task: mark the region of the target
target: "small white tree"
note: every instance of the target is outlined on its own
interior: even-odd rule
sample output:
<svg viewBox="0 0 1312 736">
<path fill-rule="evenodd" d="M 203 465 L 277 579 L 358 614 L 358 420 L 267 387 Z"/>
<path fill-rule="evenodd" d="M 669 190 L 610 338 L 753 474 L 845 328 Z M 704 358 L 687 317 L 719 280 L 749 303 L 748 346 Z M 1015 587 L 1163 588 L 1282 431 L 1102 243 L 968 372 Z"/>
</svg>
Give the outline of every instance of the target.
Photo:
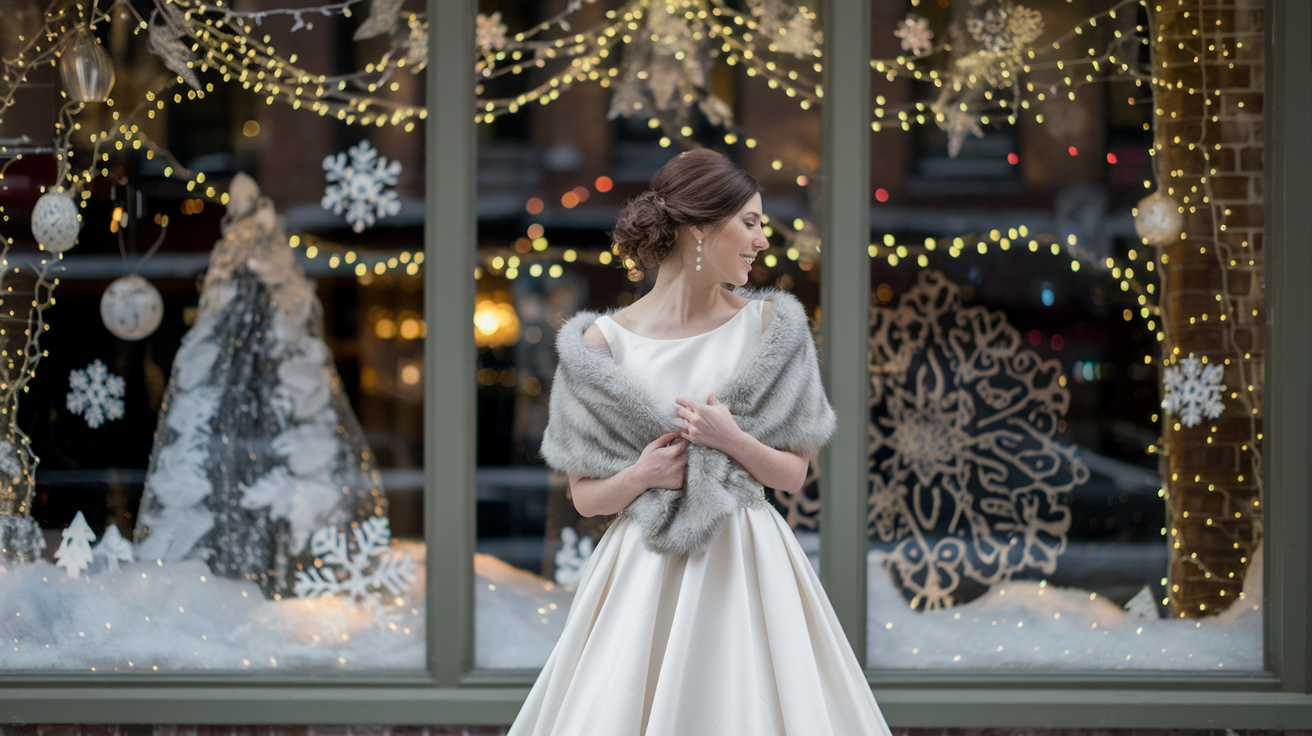
<svg viewBox="0 0 1312 736">
<path fill-rule="evenodd" d="M 134 558 L 132 545 L 120 533 L 117 526 L 111 523 L 106 529 L 100 541 L 95 547 L 93 552 L 95 556 L 102 557 L 106 560 L 106 569 L 113 572 L 119 571 L 119 562 L 132 562 Z"/>
<path fill-rule="evenodd" d="M 81 572 L 85 570 L 93 558 L 91 543 L 95 541 L 95 534 L 87 523 L 82 513 L 79 511 L 69 526 L 63 531 L 61 543 L 55 554 L 57 565 L 65 569 L 69 577 L 78 577 Z"/>
</svg>

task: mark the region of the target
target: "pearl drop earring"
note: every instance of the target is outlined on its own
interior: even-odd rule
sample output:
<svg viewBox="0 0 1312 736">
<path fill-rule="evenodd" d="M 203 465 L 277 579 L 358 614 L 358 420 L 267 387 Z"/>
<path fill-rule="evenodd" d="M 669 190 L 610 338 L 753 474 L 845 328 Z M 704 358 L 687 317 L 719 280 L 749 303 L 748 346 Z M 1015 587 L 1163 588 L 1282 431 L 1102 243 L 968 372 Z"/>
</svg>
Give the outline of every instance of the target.
<svg viewBox="0 0 1312 736">
<path fill-rule="evenodd" d="M 702 247 L 703 239 L 697 239 L 698 246 L 697 247 L 697 252 L 702 252 L 703 248 Z M 702 259 L 699 255 L 696 259 L 697 263 L 700 264 Z M 700 271 L 703 267 L 701 265 L 697 265 L 696 270 Z"/>
</svg>

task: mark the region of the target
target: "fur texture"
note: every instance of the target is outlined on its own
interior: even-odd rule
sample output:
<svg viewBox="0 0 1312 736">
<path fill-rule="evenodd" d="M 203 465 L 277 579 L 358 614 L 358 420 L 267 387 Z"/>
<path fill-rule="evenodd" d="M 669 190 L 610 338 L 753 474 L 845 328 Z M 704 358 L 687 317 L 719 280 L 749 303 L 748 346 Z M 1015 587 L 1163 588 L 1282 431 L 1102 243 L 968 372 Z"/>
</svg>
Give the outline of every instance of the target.
<svg viewBox="0 0 1312 736">
<path fill-rule="evenodd" d="M 601 314 L 584 311 L 567 320 L 557 335 L 559 361 L 549 401 L 549 417 L 541 450 L 549 466 L 564 474 L 593 478 L 609 477 L 638 461 L 644 447 L 659 436 L 679 429 L 661 416 L 645 385 L 624 373 L 605 351 L 586 345 L 582 335 Z M 714 394 L 731 409 L 739 428 L 772 448 L 809 454 L 819 450 L 834 432 L 835 418 L 820 381 L 816 352 L 805 309 L 790 293 L 771 289 L 753 292 L 739 289 L 741 296 L 772 301 L 775 313 L 749 358 Z M 692 554 L 706 547 L 737 507 L 761 502 L 762 485 L 723 452 L 689 444 L 684 489 L 650 489 L 638 497 L 623 513 L 641 525 L 649 548 L 665 554 Z"/>
</svg>

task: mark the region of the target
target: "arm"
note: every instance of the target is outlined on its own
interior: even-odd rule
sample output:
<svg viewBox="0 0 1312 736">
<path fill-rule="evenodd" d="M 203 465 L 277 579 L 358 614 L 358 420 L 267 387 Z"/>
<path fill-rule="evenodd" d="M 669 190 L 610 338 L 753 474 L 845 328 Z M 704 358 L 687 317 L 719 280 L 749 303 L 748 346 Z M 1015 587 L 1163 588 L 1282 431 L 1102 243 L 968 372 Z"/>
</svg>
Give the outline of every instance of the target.
<svg viewBox="0 0 1312 736">
<path fill-rule="evenodd" d="M 728 409 L 711 394 L 706 404 L 683 397 L 676 398 L 678 416 L 687 423 L 681 435 L 687 442 L 722 451 L 735 461 L 763 485 L 786 492 L 801 491 L 809 465 L 809 458 L 801 454 L 769 447 L 740 429 L 734 421 Z"/>
<path fill-rule="evenodd" d="M 584 517 L 613 514 L 623 510 L 636 498 L 650 488 L 682 489 L 686 443 L 675 433 L 670 433 L 659 438 L 648 445 L 636 463 L 607 478 L 585 478 L 574 475 L 569 476 L 571 494 L 576 510 Z M 591 347 L 603 349 L 609 354 L 609 347 L 600 329 L 594 324 L 584 332 L 584 342 Z"/>
<path fill-rule="evenodd" d="M 569 475 L 571 494 L 576 510 L 584 517 L 613 514 L 623 510 L 640 495 L 651 488 L 679 489 L 683 487 L 684 471 L 686 463 L 686 442 L 679 438 L 679 433 L 669 433 L 656 439 L 645 448 L 636 463 L 607 478 L 592 479 Z"/>
</svg>

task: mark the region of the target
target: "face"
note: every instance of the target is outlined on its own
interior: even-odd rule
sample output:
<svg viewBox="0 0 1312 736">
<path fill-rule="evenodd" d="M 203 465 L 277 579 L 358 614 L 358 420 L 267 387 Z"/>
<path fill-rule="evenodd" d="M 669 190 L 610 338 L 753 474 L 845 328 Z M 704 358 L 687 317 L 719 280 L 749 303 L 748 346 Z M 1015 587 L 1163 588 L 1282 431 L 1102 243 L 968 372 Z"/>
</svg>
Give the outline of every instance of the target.
<svg viewBox="0 0 1312 736">
<path fill-rule="evenodd" d="M 751 198 L 738 213 L 724 221 L 708 228 L 704 231 L 697 228 L 692 229 L 693 236 L 703 238 L 702 251 L 692 254 L 701 257 L 702 274 L 718 283 L 746 285 L 754 261 L 759 252 L 768 247 L 768 242 L 762 231 L 762 199 L 759 193 Z M 694 250 L 698 247 L 695 242 L 691 245 Z"/>
</svg>

